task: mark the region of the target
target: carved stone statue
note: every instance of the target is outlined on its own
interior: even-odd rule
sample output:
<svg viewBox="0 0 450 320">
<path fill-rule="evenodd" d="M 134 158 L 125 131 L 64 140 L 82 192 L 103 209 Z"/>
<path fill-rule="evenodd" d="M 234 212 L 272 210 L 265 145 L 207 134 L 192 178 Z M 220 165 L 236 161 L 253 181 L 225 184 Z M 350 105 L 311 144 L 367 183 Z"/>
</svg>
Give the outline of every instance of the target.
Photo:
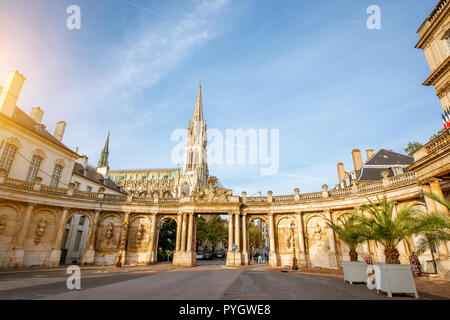
<svg viewBox="0 0 450 320">
<path fill-rule="evenodd" d="M 114 227 L 112 222 L 108 224 L 107 229 L 105 236 L 105 242 L 108 246 L 111 242 L 111 240 L 113 236 L 113 233 Z"/>
<path fill-rule="evenodd" d="M 313 230 L 314 232 L 314 238 L 317 240 L 321 240 L 322 236 L 321 235 L 322 230 L 319 224 L 317 223 L 316 223 Z"/>
<path fill-rule="evenodd" d="M 0 218 L 0 234 L 3 234 L 6 228 L 7 222 L 7 216 L 5 215 L 1 217 Z"/>
<path fill-rule="evenodd" d="M 45 229 L 47 225 L 47 223 L 45 219 L 42 219 L 38 222 L 37 227 L 35 234 L 35 238 L 34 241 L 36 245 L 40 243 L 41 238 L 45 232 Z"/>
<path fill-rule="evenodd" d="M 142 244 L 141 243 L 144 237 L 145 231 L 145 226 L 142 224 L 141 223 L 138 229 L 138 231 L 136 235 L 136 240 L 138 244 Z"/>
</svg>

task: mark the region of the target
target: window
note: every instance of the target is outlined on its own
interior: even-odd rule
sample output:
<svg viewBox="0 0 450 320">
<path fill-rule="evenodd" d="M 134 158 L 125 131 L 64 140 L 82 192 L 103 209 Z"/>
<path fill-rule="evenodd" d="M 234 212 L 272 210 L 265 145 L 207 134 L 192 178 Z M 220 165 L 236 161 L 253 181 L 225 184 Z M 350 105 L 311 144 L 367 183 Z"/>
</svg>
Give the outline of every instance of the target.
<svg viewBox="0 0 450 320">
<path fill-rule="evenodd" d="M 92 187 L 88 186 L 87 187 L 86 191 L 88 192 L 92 192 Z"/>
<path fill-rule="evenodd" d="M 444 39 L 444 42 L 446 46 L 447 51 L 450 52 L 450 33 L 449 31 Z"/>
<path fill-rule="evenodd" d="M 5 169 L 6 171 L 6 175 L 8 175 L 17 150 L 13 145 L 7 144 L 3 152 L 2 156 L 0 160 L 0 169 Z"/>
<path fill-rule="evenodd" d="M 31 162 L 26 179 L 26 181 L 30 182 L 34 182 L 35 179 L 39 171 L 40 165 L 42 158 L 36 155 L 34 155 L 31 161 Z"/>
<path fill-rule="evenodd" d="M 80 226 L 84 226 L 86 218 L 86 216 L 82 215 L 84 216 L 81 216 L 79 220 L 79 224 Z"/>
<path fill-rule="evenodd" d="M 75 180 L 74 184 L 74 188 L 75 190 L 79 190 L 80 186 L 80 182 L 76 182 Z"/>
<path fill-rule="evenodd" d="M 64 169 L 59 165 L 55 165 L 53 172 L 53 174 L 51 180 L 50 186 L 57 186 L 59 182 L 60 177 L 62 169 Z"/>
</svg>

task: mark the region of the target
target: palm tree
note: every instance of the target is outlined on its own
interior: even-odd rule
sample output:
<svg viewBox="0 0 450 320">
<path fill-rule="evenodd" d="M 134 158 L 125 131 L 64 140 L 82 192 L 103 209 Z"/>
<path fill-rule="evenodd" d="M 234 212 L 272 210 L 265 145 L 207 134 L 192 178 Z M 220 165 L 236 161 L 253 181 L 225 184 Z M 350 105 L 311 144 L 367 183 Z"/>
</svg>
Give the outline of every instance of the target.
<svg viewBox="0 0 450 320">
<path fill-rule="evenodd" d="M 366 239 L 364 235 L 365 233 L 364 226 L 358 223 L 351 219 L 351 216 L 347 215 L 342 215 L 337 219 L 336 223 L 331 220 L 326 219 L 327 225 L 334 230 L 334 232 L 338 235 L 340 240 L 348 246 L 349 250 L 350 261 L 358 261 L 358 254 L 356 250 L 357 246 L 362 243 Z"/>
<path fill-rule="evenodd" d="M 450 241 L 450 215 L 446 212 L 433 212 L 429 213 L 424 213 L 419 216 L 417 222 L 420 226 L 420 230 L 419 234 L 422 236 L 416 247 L 418 255 L 422 254 L 429 249 L 430 251 L 433 262 L 436 266 L 434 251 L 440 245 Z M 424 195 L 440 203 L 450 211 L 450 201 L 442 198 L 432 193 L 425 192 Z"/>
<path fill-rule="evenodd" d="M 368 199 L 370 205 L 364 205 L 362 209 L 363 215 L 354 215 L 351 220 L 359 223 L 366 227 L 366 232 L 363 236 L 368 240 L 374 240 L 383 246 L 386 264 L 400 264 L 399 256 L 401 255 L 396 247 L 402 240 L 408 241 L 409 237 L 424 229 L 424 225 L 416 222 L 417 211 L 411 206 L 407 206 L 401 210 L 394 216 L 395 201 L 388 201 L 385 195 L 382 200 L 377 196 L 378 204 L 374 203 Z"/>
</svg>

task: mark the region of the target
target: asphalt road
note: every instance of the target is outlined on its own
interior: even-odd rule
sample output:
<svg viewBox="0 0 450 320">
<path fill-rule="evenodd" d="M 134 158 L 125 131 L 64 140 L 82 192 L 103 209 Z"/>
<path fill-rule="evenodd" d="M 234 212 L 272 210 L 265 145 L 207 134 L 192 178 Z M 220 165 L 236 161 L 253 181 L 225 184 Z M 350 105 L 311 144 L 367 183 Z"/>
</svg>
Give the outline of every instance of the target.
<svg viewBox="0 0 450 320">
<path fill-rule="evenodd" d="M 58 300 L 101 299 L 158 300 L 162 299 L 177 300 L 280 300 L 300 300 L 369 299 L 415 299 L 411 296 L 396 295 L 392 298 L 388 298 L 386 294 L 368 290 L 364 284 L 346 284 L 343 280 L 290 272 L 286 273 L 278 271 L 266 271 L 255 269 L 230 269 L 223 266 L 213 265 L 206 265 L 188 269 L 184 268 L 150 269 L 146 270 L 122 270 L 116 271 L 109 269 L 92 270 L 82 271 L 81 284 L 81 290 L 68 290 L 66 283 L 68 277 L 63 270 L 54 271 L 5 274 L 0 274 L 0 299 L 4 300 L 29 299 L 54 299 Z"/>
</svg>

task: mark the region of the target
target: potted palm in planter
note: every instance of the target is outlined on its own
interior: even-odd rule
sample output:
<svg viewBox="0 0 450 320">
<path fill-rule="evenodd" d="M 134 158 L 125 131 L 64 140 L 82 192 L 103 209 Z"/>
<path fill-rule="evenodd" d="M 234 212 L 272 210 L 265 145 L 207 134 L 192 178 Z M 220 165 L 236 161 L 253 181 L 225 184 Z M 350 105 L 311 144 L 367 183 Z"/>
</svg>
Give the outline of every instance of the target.
<svg viewBox="0 0 450 320">
<path fill-rule="evenodd" d="M 388 296 L 392 298 L 392 293 L 411 293 L 418 297 L 410 265 L 404 265 L 400 263 L 399 257 L 400 255 L 397 246 L 403 240 L 408 241 L 411 236 L 420 232 L 422 226 L 417 221 L 417 211 L 411 206 L 406 207 L 394 214 L 395 201 L 390 201 L 384 196 L 382 200 L 378 198 L 378 205 L 369 200 L 370 205 L 364 205 L 362 209 L 363 215 L 354 215 L 352 219 L 366 227 L 366 232 L 364 235 L 367 240 L 373 240 L 384 247 L 385 264 L 374 264 L 376 287 L 377 291 L 387 292 Z"/>
<path fill-rule="evenodd" d="M 355 282 L 366 282 L 367 278 L 367 266 L 365 262 L 358 261 L 358 254 L 356 250 L 357 246 L 365 240 L 365 233 L 363 225 L 355 221 L 348 215 L 341 215 L 335 223 L 331 220 L 327 219 L 327 225 L 334 230 L 334 231 L 338 236 L 340 240 L 346 244 L 349 250 L 350 261 L 343 261 L 342 263 L 344 275 L 344 280 L 352 284 Z"/>
</svg>

